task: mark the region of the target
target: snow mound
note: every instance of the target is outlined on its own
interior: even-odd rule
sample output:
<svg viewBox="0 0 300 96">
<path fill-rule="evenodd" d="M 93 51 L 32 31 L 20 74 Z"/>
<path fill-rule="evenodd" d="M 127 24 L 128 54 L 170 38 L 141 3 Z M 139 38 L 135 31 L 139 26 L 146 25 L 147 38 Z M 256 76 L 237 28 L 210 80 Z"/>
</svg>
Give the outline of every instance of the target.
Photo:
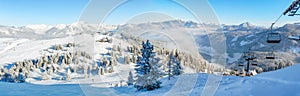
<svg viewBox="0 0 300 96">
<path fill-rule="evenodd" d="M 273 71 L 271 72 L 267 72 L 257 75 L 257 77 L 268 78 L 276 80 L 279 80 L 289 82 L 299 82 L 300 80 L 300 76 L 296 73 L 300 73 L 300 64 L 295 64 L 295 65 L 279 70 Z"/>
</svg>

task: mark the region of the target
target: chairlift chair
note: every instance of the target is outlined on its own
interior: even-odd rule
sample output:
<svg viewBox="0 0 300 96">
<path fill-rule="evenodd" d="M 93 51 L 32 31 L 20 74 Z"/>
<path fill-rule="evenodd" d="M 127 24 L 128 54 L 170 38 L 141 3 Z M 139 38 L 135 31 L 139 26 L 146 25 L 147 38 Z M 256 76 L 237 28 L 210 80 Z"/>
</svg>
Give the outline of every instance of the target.
<svg viewBox="0 0 300 96">
<path fill-rule="evenodd" d="M 273 27 L 275 23 L 272 23 L 271 28 L 270 26 L 271 30 L 270 28 L 270 33 L 268 33 L 267 38 L 267 43 L 279 43 L 281 41 L 281 37 L 279 33 L 275 32 L 273 32 Z"/>
<path fill-rule="evenodd" d="M 251 64 L 251 65 L 255 66 L 259 65 L 258 64 L 257 60 L 254 60 Z"/>
<path fill-rule="evenodd" d="M 270 54 L 269 52 L 266 56 L 266 59 L 275 59 L 275 55 L 272 51 Z"/>
<path fill-rule="evenodd" d="M 241 66 L 241 67 L 245 65 L 241 63 L 237 65 L 240 66 Z"/>
<path fill-rule="evenodd" d="M 250 59 L 251 60 L 255 59 L 254 52 L 244 52 L 244 54 L 243 54 L 246 59 Z"/>
<path fill-rule="evenodd" d="M 281 39 L 281 37 L 279 33 L 277 33 L 271 32 L 273 33 L 268 33 L 267 38 L 267 43 L 280 43 Z"/>
</svg>

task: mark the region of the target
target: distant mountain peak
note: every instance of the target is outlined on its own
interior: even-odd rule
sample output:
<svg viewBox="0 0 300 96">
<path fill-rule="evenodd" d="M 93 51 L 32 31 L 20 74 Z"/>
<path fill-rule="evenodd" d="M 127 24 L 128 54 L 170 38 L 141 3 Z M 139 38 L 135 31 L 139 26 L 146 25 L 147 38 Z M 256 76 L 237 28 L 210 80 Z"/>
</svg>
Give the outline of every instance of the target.
<svg viewBox="0 0 300 96">
<path fill-rule="evenodd" d="M 238 26 L 245 28 L 253 27 L 255 25 L 253 25 L 249 22 L 244 22 L 246 23 L 242 23 Z"/>
</svg>

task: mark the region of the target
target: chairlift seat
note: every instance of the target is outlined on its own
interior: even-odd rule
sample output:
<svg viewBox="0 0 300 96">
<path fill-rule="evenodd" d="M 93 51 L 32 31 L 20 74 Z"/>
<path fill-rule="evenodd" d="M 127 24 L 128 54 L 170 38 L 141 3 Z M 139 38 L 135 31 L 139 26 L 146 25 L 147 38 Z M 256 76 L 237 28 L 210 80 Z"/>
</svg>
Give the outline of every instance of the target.
<svg viewBox="0 0 300 96">
<path fill-rule="evenodd" d="M 281 39 L 281 37 L 279 33 L 268 33 L 267 38 L 267 43 L 280 43 Z"/>
<path fill-rule="evenodd" d="M 245 58 L 252 59 L 252 60 L 255 59 L 254 52 L 244 52 L 244 54 L 243 54 Z"/>
<path fill-rule="evenodd" d="M 275 59 L 275 57 L 267 56 L 266 59 Z"/>
<path fill-rule="evenodd" d="M 266 59 L 275 59 L 275 55 L 272 51 L 270 54 L 269 52 L 266 56 Z"/>
</svg>

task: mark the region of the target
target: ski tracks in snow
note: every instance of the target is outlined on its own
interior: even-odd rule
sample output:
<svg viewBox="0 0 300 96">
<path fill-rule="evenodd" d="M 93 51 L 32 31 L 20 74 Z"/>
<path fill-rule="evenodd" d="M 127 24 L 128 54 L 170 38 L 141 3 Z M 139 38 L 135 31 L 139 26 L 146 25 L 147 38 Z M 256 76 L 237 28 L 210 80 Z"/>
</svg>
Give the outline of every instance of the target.
<svg viewBox="0 0 300 96">
<path fill-rule="evenodd" d="M 20 39 L 22 40 L 18 40 L 9 45 L 2 50 L 0 51 L 0 55 L 13 48 L 24 42 L 28 41 L 28 39 Z"/>
</svg>

